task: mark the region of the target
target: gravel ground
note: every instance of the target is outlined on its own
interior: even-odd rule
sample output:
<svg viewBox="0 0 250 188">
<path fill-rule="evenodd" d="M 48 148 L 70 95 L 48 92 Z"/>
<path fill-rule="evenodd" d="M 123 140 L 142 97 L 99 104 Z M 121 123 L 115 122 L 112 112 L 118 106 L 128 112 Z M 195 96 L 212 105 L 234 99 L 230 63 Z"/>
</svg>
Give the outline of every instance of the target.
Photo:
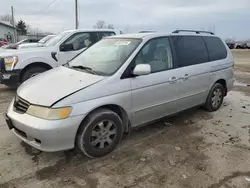
<svg viewBox="0 0 250 188">
<path fill-rule="evenodd" d="M 235 65 L 235 76 L 237 80 L 234 91 L 230 92 L 226 98 L 220 110 L 216 112 L 209 113 L 199 108 L 189 110 L 179 114 L 174 117 L 164 119 L 156 123 L 134 130 L 130 136 L 126 136 L 115 151 L 108 156 L 98 159 L 89 159 L 72 151 L 52 153 L 39 152 L 23 143 L 8 130 L 2 115 L 6 109 L 10 100 L 15 95 L 15 90 L 11 90 L 0 85 L 0 188 L 51 188 L 56 187 L 78 188 L 82 187 L 91 188 L 111 188 L 116 187 L 131 188 L 135 187 L 150 188 L 154 187 L 179 188 L 250 188 L 250 183 L 245 178 L 250 176 L 250 87 L 246 86 L 250 83 L 250 74 L 243 71 L 250 71 L 250 63 L 243 62 Z M 239 60 L 244 56 L 244 60 L 249 56 L 240 54 Z M 233 54 L 237 57 L 237 52 Z"/>
</svg>

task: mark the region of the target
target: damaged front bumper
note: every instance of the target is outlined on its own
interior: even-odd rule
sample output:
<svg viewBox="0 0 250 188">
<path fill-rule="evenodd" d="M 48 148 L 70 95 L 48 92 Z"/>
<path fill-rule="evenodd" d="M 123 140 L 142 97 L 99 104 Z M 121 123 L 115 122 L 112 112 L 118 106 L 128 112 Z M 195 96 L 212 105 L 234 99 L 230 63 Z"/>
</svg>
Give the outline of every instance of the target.
<svg viewBox="0 0 250 188">
<path fill-rule="evenodd" d="M 12 86 L 17 86 L 19 84 L 20 80 L 20 76 L 21 70 L 18 70 L 6 71 L 4 62 L 3 58 L 0 58 L 0 84 L 5 84 L 3 85 L 14 87 Z"/>
</svg>

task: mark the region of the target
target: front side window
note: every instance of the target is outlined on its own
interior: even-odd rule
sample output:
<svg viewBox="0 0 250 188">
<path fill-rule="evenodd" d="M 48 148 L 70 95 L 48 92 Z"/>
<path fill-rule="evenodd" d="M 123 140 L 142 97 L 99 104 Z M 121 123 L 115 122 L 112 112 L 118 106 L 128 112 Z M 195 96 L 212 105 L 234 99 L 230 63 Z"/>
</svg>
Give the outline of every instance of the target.
<svg viewBox="0 0 250 188">
<path fill-rule="evenodd" d="M 89 48 L 81 54 L 75 58 L 69 63 L 69 67 L 73 68 L 76 67 L 80 68 L 81 67 L 87 67 L 89 71 L 90 69 L 94 72 L 101 75 L 111 75 L 117 71 L 137 47 L 140 43 L 141 41 L 140 39 L 118 38 L 107 38 L 100 41 Z"/>
<path fill-rule="evenodd" d="M 141 64 L 149 64 L 151 67 L 151 73 L 159 72 L 162 71 L 166 70 L 171 69 L 173 68 L 173 64 L 171 48 L 170 46 L 169 39 L 166 37 L 162 38 L 159 38 L 150 40 L 140 51 L 135 59 L 135 63 L 136 65 Z"/>
<path fill-rule="evenodd" d="M 96 42 L 96 34 L 94 33 L 77 33 L 73 35 L 66 40 L 63 44 L 72 44 L 73 46 L 73 50 L 76 51 L 81 49 L 90 47 L 90 46 Z"/>
<path fill-rule="evenodd" d="M 209 60 L 208 53 L 204 42 L 201 36 L 171 36 L 172 39 L 176 53 L 178 63 L 179 67 L 181 67 L 198 64 L 208 62 Z"/>
</svg>

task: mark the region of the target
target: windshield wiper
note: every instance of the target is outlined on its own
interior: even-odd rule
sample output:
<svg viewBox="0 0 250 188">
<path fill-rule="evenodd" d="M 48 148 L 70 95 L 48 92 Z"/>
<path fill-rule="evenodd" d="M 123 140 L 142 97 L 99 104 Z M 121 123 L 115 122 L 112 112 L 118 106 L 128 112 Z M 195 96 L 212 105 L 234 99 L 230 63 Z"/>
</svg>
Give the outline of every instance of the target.
<svg viewBox="0 0 250 188">
<path fill-rule="evenodd" d="M 79 69 L 86 70 L 86 71 L 96 75 L 98 74 L 93 70 L 91 69 L 93 68 L 82 66 L 83 65 L 79 65 L 75 66 L 70 66 L 73 68 Z"/>
<path fill-rule="evenodd" d="M 66 62 L 66 63 L 61 66 L 67 66 L 68 68 L 69 64 L 69 61 Z"/>
</svg>

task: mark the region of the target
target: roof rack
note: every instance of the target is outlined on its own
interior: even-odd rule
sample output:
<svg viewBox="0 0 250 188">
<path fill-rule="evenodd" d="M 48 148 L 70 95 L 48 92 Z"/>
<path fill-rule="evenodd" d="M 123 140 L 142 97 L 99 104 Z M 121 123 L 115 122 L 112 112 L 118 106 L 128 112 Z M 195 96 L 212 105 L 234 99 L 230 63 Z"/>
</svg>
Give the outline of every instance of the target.
<svg viewBox="0 0 250 188">
<path fill-rule="evenodd" d="M 151 33 L 156 31 L 141 31 L 138 33 Z"/>
<path fill-rule="evenodd" d="M 176 30 L 171 33 L 187 32 L 195 32 L 196 34 L 205 33 L 209 34 L 214 35 L 214 33 L 209 31 L 205 31 L 191 30 Z"/>
</svg>

